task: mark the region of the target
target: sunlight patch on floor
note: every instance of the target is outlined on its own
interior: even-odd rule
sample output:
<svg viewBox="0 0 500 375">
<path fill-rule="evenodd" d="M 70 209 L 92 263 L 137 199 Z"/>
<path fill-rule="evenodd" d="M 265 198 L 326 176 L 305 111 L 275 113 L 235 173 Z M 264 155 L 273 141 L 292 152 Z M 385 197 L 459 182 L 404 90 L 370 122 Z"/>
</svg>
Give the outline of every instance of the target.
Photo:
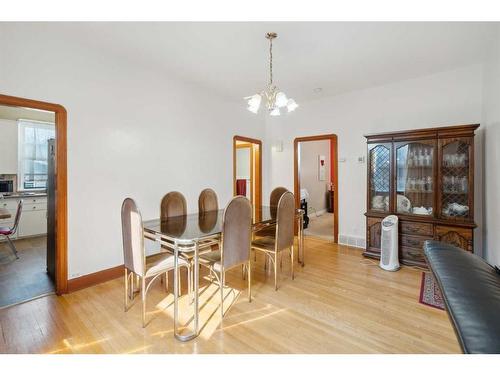
<svg viewBox="0 0 500 375">
<path fill-rule="evenodd" d="M 53 354 L 62 353 L 66 352 L 75 353 L 82 349 L 89 349 L 87 348 L 97 345 L 109 340 L 106 338 L 104 339 L 96 340 L 88 343 L 76 344 L 71 344 L 70 341 L 72 339 L 64 339 L 63 338 L 62 343 L 65 347 L 46 353 L 48 354 Z"/>
<path fill-rule="evenodd" d="M 221 322 L 220 305 L 221 300 L 219 287 L 215 282 L 199 288 L 199 322 L 200 336 L 207 339 L 216 331 Z M 178 328 L 181 334 L 184 334 L 186 330 L 192 332 L 194 329 L 194 304 L 187 293 L 179 297 L 179 323 Z M 147 321 L 150 322 L 156 318 L 149 315 L 163 314 L 167 316 L 173 321 L 174 315 L 174 298 L 171 293 L 156 304 L 156 312 L 148 313 Z M 224 299 L 224 314 L 226 315 L 232 306 L 238 299 L 241 293 L 240 290 L 226 286 L 223 291 Z M 152 333 L 152 336 L 157 336 L 164 337 L 165 335 L 173 333 L 173 329 L 163 330 Z"/>
</svg>

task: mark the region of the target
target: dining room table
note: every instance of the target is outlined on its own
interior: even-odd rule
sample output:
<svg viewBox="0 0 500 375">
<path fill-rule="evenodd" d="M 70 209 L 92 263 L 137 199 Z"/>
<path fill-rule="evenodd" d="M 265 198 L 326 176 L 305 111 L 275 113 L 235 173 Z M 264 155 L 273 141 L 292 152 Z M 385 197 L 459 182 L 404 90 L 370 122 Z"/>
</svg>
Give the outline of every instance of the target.
<svg viewBox="0 0 500 375">
<path fill-rule="evenodd" d="M 174 300 L 174 336 L 181 341 L 189 341 L 199 336 L 199 261 L 200 249 L 205 249 L 219 243 L 222 231 L 224 209 L 221 210 L 187 214 L 168 218 L 168 220 L 160 219 L 147 220 L 143 223 L 145 238 L 161 243 L 161 252 L 168 252 L 174 255 L 174 284 L 173 288 Z M 181 334 L 178 329 L 179 321 L 179 258 L 181 254 L 192 259 L 194 279 L 193 322 L 194 327 L 191 333 Z M 277 207 L 267 206 L 254 206 L 252 214 L 252 231 L 255 233 L 267 227 L 276 225 Z M 302 268 L 305 264 L 305 254 L 303 228 L 303 210 L 297 208 L 295 216 L 297 224 L 298 246 L 298 261 Z"/>
<path fill-rule="evenodd" d="M 0 219 L 7 219 L 11 218 L 11 214 L 8 210 L 4 208 L 0 208 Z"/>
</svg>

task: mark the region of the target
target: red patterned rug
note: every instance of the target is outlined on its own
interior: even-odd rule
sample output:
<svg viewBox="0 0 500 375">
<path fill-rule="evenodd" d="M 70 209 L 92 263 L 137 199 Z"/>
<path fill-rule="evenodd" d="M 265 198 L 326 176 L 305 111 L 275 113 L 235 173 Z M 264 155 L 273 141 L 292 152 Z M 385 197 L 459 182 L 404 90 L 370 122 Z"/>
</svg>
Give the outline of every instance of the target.
<svg viewBox="0 0 500 375">
<path fill-rule="evenodd" d="M 432 273 L 422 272 L 422 278 L 420 294 L 419 302 L 426 305 L 443 310 L 445 309 L 441 291 Z"/>
</svg>

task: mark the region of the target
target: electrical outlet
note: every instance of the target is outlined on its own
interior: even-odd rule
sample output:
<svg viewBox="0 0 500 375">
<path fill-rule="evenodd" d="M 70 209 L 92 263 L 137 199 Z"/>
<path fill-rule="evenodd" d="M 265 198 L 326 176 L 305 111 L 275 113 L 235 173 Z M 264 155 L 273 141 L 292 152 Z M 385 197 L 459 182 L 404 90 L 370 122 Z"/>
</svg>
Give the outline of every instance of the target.
<svg viewBox="0 0 500 375">
<path fill-rule="evenodd" d="M 358 159 L 358 163 L 363 164 L 365 163 L 365 156 L 359 156 Z"/>
</svg>

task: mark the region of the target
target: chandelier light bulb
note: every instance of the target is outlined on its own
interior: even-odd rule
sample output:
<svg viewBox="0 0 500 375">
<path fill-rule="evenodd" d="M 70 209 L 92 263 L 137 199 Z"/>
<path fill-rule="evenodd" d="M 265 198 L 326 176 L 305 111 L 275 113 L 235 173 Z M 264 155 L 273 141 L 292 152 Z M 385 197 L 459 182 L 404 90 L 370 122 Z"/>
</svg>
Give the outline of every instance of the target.
<svg viewBox="0 0 500 375">
<path fill-rule="evenodd" d="M 278 92 L 276 96 L 276 100 L 275 104 L 279 107 L 281 108 L 287 106 L 288 99 L 284 93 L 280 91 L 281 92 Z"/>
<path fill-rule="evenodd" d="M 262 99 L 261 95 L 257 94 L 256 94 L 246 98 L 250 99 L 248 101 L 249 108 L 250 107 L 259 107 Z"/>
<path fill-rule="evenodd" d="M 248 106 L 247 109 L 248 110 L 253 113 L 256 114 L 257 114 L 259 110 L 259 106 Z"/>
<path fill-rule="evenodd" d="M 271 116 L 279 116 L 280 112 L 279 108 L 287 107 L 289 113 L 293 111 L 299 106 L 293 99 L 288 99 L 284 92 L 280 91 L 273 83 L 273 67 L 272 42 L 277 36 L 275 32 L 270 32 L 265 35 L 270 44 L 269 53 L 269 70 L 270 76 L 269 83 L 266 89 L 260 92 L 260 94 L 256 94 L 244 98 L 247 102 L 248 106 L 247 109 L 253 113 L 258 113 L 263 96 L 265 98 L 267 110 Z"/>
<path fill-rule="evenodd" d="M 287 103 L 286 105 L 288 110 L 288 112 L 293 112 L 297 107 L 298 109 L 298 104 L 294 101 L 296 100 L 290 98 Z"/>
<path fill-rule="evenodd" d="M 271 110 L 269 114 L 271 115 L 269 116 L 280 116 L 280 112 L 278 107 L 275 107 L 275 108 Z"/>
</svg>

